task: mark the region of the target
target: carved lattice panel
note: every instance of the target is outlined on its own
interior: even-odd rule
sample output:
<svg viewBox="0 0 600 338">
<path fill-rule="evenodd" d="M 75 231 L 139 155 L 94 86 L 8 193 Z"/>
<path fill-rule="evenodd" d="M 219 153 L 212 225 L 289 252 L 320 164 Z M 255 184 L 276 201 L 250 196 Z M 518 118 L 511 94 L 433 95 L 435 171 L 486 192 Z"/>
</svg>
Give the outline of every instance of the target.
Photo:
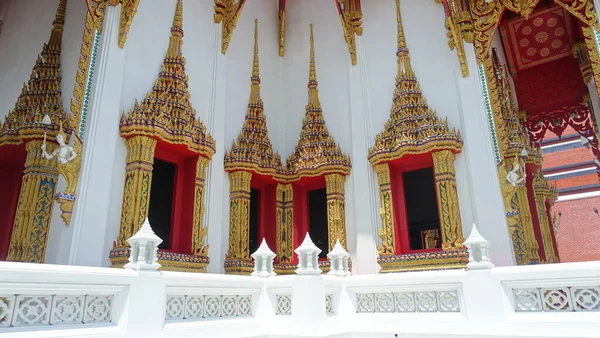
<svg viewBox="0 0 600 338">
<path fill-rule="evenodd" d="M 44 326 L 45 325 L 78 325 L 92 323 L 101 323 L 112 322 L 111 314 L 112 312 L 112 295 L 13 295 L 5 295 L 0 295 L 0 327 Z"/>
<path fill-rule="evenodd" d="M 95 296 L 87 295 L 85 299 L 85 310 L 83 319 L 84 323 L 101 323 L 110 322 L 111 318 L 112 300 L 113 296 Z"/>
<path fill-rule="evenodd" d="M 0 327 L 6 327 L 11 325 L 11 321 L 14 310 L 15 296 L 13 295 L 0 295 Z"/>
<path fill-rule="evenodd" d="M 276 295 L 276 315 L 291 315 L 291 309 L 292 305 L 291 295 L 287 294 L 284 294 L 280 295 Z"/>
<path fill-rule="evenodd" d="M 184 319 L 185 300 L 185 296 L 167 296 L 166 308 L 165 319 L 167 320 L 180 319 Z"/>
<path fill-rule="evenodd" d="M 565 287 L 513 289 L 515 311 L 520 312 L 561 312 L 600 311 L 600 286 L 563 286 Z"/>
<path fill-rule="evenodd" d="M 190 320 L 215 319 L 225 317 L 252 316 L 252 295 L 189 295 L 185 296 L 177 295 L 169 295 L 166 302 L 165 321 Z"/>
<path fill-rule="evenodd" d="M 50 319 L 50 325 L 61 324 L 78 324 L 82 322 L 85 296 L 54 296 L 52 302 L 52 309 Z"/>
<path fill-rule="evenodd" d="M 52 296 L 34 296 L 18 295 L 16 298 L 14 314 L 12 320 L 12 326 L 19 326 L 40 325 L 49 324 Z"/>
<path fill-rule="evenodd" d="M 366 313 L 370 312 L 383 313 L 432 312 L 460 312 L 460 303 L 457 289 L 448 291 L 407 292 L 387 293 L 360 293 L 356 294 L 356 311 L 359 313 Z"/>
<path fill-rule="evenodd" d="M 334 314 L 333 295 L 331 294 L 327 294 L 325 298 L 326 312 L 327 315 L 332 315 Z"/>
</svg>

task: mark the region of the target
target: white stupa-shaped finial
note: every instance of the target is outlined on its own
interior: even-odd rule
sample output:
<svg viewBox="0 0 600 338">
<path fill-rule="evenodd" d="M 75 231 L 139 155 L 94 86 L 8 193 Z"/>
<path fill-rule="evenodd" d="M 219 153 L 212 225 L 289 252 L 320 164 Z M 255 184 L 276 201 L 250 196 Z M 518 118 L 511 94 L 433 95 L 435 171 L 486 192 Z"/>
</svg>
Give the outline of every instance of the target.
<svg viewBox="0 0 600 338">
<path fill-rule="evenodd" d="M 301 275 L 320 275 L 322 271 L 319 269 L 318 262 L 318 255 L 322 252 L 313 242 L 310 237 L 309 233 L 307 233 L 303 242 L 295 251 L 299 257 L 299 261 L 297 269 L 295 271 L 296 274 Z"/>
<path fill-rule="evenodd" d="M 146 218 L 139 231 L 126 241 L 131 245 L 129 260 L 129 262 L 123 267 L 129 269 L 150 271 L 159 269 L 161 265 L 157 261 L 158 246 L 163 240 L 154 233 L 149 222 L 148 218 Z"/>
<path fill-rule="evenodd" d="M 276 255 L 268 246 L 264 237 L 261 244 L 257 250 L 251 255 L 254 260 L 254 269 L 251 275 L 266 278 L 277 274 L 273 271 L 273 261 Z"/>
<path fill-rule="evenodd" d="M 334 246 L 331 252 L 326 255 L 330 261 L 330 271 L 327 273 L 330 275 L 334 275 L 344 277 L 351 274 L 349 270 L 349 261 L 350 255 L 342 246 L 338 239 Z"/>
<path fill-rule="evenodd" d="M 494 266 L 489 257 L 489 243 L 479 232 L 475 224 L 474 223 L 471 232 L 468 238 L 464 243 L 465 246 L 467 246 L 469 254 L 469 262 L 467 265 L 467 269 L 473 270 L 486 269 L 490 269 Z"/>
</svg>

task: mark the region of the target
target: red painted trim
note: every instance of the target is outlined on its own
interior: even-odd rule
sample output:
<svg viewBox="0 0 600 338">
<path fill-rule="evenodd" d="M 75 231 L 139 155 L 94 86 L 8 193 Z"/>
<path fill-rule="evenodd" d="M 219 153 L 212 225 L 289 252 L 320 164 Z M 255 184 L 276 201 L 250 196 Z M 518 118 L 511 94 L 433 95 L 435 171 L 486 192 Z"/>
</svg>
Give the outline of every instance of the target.
<svg viewBox="0 0 600 338">
<path fill-rule="evenodd" d="M 178 145 L 174 145 L 162 142 L 158 142 L 155 152 L 154 158 L 176 165 L 176 172 L 174 180 L 173 201 L 171 217 L 170 237 L 169 250 L 166 250 L 180 253 L 193 254 L 190 243 L 193 233 L 194 199 L 195 201 L 195 184 L 196 164 L 199 156 Z"/>
<path fill-rule="evenodd" d="M 395 230 L 395 236 L 396 250 L 395 254 L 403 254 L 408 252 L 410 248 L 407 217 L 403 178 L 401 169 L 395 168 L 390 168 L 390 178 L 393 207 L 393 218 Z"/>
<path fill-rule="evenodd" d="M 546 259 L 544 247 L 543 242 L 543 238 L 541 232 L 539 220 L 533 189 L 533 173 L 537 170 L 537 166 L 532 164 L 526 164 L 526 180 L 527 196 L 531 214 L 532 218 L 533 227 L 535 238 L 538 244 L 538 253 L 542 262 Z"/>
<path fill-rule="evenodd" d="M 340 2 L 339 0 L 334 0 L 335 4 L 336 4 L 336 8 L 338 12 L 338 15 L 341 15 L 342 13 Z"/>
<path fill-rule="evenodd" d="M 266 204 L 265 211 L 265 225 L 263 228 L 264 233 L 259 233 L 260 236 L 265 239 L 269 247 L 275 252 L 277 252 L 277 227 L 276 229 L 277 221 L 276 217 L 277 209 L 277 184 L 269 184 L 265 189 L 265 194 L 264 203 Z"/>
<path fill-rule="evenodd" d="M 259 191 L 259 213 L 258 218 L 259 222 L 258 233 L 259 246 L 263 238 L 267 241 L 267 245 L 275 252 L 277 252 L 276 241 L 276 194 L 277 184 L 271 177 L 253 174 L 251 181 L 251 188 Z"/>
<path fill-rule="evenodd" d="M 8 254 L 10 243 L 19 196 L 26 159 L 26 150 L 24 144 L 15 146 L 12 145 L 0 147 L 0 174 L 3 179 L 0 182 L 0 205 L 3 205 L 0 209 L 0 261 L 5 260 Z"/>
<path fill-rule="evenodd" d="M 410 250 L 410 237 L 408 227 L 407 213 L 402 174 L 406 172 L 433 167 L 433 159 L 431 154 L 422 154 L 418 155 L 408 155 L 396 160 L 390 162 L 390 180 L 393 199 L 395 235 L 395 240 L 397 244 L 395 254 L 406 254 L 428 252 L 434 252 L 441 251 L 441 248 L 414 250 Z M 438 198 L 436 190 L 436 199 Z"/>
<path fill-rule="evenodd" d="M 299 186 L 293 185 L 293 240 L 294 248 L 298 247 L 303 240 L 307 232 L 307 227 L 308 223 L 306 215 L 306 190 Z M 297 263 L 297 256 L 294 252 L 293 259 L 293 263 Z"/>
</svg>

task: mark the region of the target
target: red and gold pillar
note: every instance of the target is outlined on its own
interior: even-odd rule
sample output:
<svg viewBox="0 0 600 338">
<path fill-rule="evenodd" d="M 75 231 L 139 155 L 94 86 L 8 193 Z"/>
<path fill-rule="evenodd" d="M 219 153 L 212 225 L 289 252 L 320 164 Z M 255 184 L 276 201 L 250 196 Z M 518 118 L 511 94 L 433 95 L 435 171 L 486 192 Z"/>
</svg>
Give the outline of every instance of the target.
<svg viewBox="0 0 600 338">
<path fill-rule="evenodd" d="M 58 173 L 55 160 L 43 158 L 41 148 L 42 140 L 33 140 L 26 143 L 27 156 L 15 218 L 7 260 L 8 261 L 44 263 L 48 234 L 48 229 L 50 225 L 56 185 L 58 180 Z M 56 143 L 47 143 L 47 152 L 52 153 L 56 148 Z"/>
<path fill-rule="evenodd" d="M 135 136 L 126 140 L 127 156 L 127 160 L 120 228 L 120 232 L 117 241 L 117 247 L 129 247 L 127 240 L 137 232 L 148 215 L 148 210 L 150 199 L 150 192 L 152 180 L 152 172 L 154 161 L 154 156 L 157 140 L 146 136 Z"/>
<path fill-rule="evenodd" d="M 206 177 L 206 171 L 209 164 L 209 159 L 200 155 L 196 164 L 196 177 L 195 181 L 194 204 L 193 224 L 192 241 L 192 254 L 196 255 L 207 256 L 208 254 L 208 245 L 205 245 L 205 239 L 208 233 L 208 227 L 203 225 L 204 214 L 205 214 L 204 200 Z"/>
<path fill-rule="evenodd" d="M 225 272 L 235 274 L 249 274 L 252 270 L 252 261 L 250 257 L 249 246 L 249 230 L 251 179 L 252 173 L 244 171 L 229 172 L 230 194 L 229 231 L 229 246 L 225 263 Z"/>
<path fill-rule="evenodd" d="M 335 245 L 336 241 L 339 240 L 341 245 L 347 249 L 346 242 L 345 213 L 345 176 L 340 174 L 330 174 L 325 175 L 326 187 L 327 208 L 328 222 L 328 237 L 329 241 L 328 246 L 330 252 Z"/>
</svg>

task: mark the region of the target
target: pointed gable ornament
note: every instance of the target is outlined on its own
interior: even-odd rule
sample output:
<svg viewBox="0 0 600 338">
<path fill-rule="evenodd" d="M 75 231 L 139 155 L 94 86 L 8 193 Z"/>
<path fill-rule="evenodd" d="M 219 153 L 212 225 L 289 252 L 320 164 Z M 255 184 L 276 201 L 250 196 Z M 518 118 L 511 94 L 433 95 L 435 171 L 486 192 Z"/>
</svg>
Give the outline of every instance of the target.
<svg viewBox="0 0 600 338">
<path fill-rule="evenodd" d="M 389 120 L 385 123 L 384 130 L 376 136 L 374 146 L 368 150 L 368 158 L 373 166 L 400 158 L 405 155 L 430 153 L 441 150 L 450 150 L 456 154 L 462 150 L 462 142 L 460 134 L 457 130 L 449 128 L 447 119 L 440 119 L 428 105 L 421 91 L 419 83 L 412 68 L 401 19 L 398 0 L 397 2 L 397 59 L 398 67 L 392 105 Z"/>
<path fill-rule="evenodd" d="M 310 28 L 310 59 L 308 89 L 308 101 L 299 140 L 292 155 L 286 160 L 286 170 L 297 178 L 302 177 L 311 177 L 335 173 L 345 175 L 349 175 L 351 167 L 350 157 L 343 153 L 339 145 L 330 134 L 326 125 L 323 115 L 318 93 L 318 85 L 316 73 L 314 47 L 313 27 L 311 23 Z"/>
<path fill-rule="evenodd" d="M 233 143 L 231 149 L 225 153 L 224 162 L 225 171 L 230 172 L 241 170 L 255 173 L 261 175 L 272 176 L 278 173 L 282 166 L 281 159 L 278 153 L 274 152 L 268 133 L 267 123 L 262 100 L 260 94 L 259 57 L 258 40 L 258 21 L 255 19 L 255 32 L 254 51 L 249 102 L 242 129 L 238 137 Z"/>
<path fill-rule="evenodd" d="M 184 145 L 191 151 L 209 159 L 213 156 L 216 150 L 215 141 L 207 131 L 205 126 L 196 116 L 196 110 L 192 107 L 188 85 L 188 77 L 185 70 L 186 61 L 182 54 L 183 36 L 183 7 L 182 0 L 178 0 L 175 13 L 168 50 L 164 59 L 159 73 L 151 92 L 149 92 L 140 104 L 136 101 L 133 109 L 122 115 L 120 123 L 121 136 L 125 138 L 141 135 L 146 136 L 172 144 Z"/>
</svg>

